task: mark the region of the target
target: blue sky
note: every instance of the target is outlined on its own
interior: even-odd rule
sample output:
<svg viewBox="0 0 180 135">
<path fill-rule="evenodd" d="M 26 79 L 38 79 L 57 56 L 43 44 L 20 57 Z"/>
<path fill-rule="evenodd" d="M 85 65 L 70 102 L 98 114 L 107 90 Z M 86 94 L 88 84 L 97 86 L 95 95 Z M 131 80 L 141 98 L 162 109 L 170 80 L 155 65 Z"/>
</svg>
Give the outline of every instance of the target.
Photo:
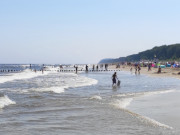
<svg viewBox="0 0 180 135">
<path fill-rule="evenodd" d="M 129 55 L 153 48 L 151 47 L 167 44 L 179 43 L 180 27 L 180 9 L 179 11 L 180 4 L 180 0 L 0 0 L 0 63 L 48 63 L 52 64 L 65 63 L 63 64 L 72 63 L 96 63 L 103 58 L 115 58 Z"/>
</svg>

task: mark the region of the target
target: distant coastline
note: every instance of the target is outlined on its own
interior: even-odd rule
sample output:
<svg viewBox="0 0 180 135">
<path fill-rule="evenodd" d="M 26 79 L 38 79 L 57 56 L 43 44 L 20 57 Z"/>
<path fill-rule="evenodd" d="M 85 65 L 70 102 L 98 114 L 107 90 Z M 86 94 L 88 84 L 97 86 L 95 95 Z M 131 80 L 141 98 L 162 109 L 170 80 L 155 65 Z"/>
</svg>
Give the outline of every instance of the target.
<svg viewBox="0 0 180 135">
<path fill-rule="evenodd" d="M 109 59 L 104 59 L 100 60 L 99 64 L 106 63 L 114 63 L 127 62 L 131 62 L 148 61 L 154 61 L 152 60 L 157 59 L 163 61 L 176 61 L 174 60 L 180 61 L 180 43 L 176 44 L 168 45 L 163 45 L 159 47 L 155 47 L 149 50 L 144 51 L 137 54 L 130 55 L 126 57 L 114 58 L 111 59 L 107 58 Z"/>
</svg>

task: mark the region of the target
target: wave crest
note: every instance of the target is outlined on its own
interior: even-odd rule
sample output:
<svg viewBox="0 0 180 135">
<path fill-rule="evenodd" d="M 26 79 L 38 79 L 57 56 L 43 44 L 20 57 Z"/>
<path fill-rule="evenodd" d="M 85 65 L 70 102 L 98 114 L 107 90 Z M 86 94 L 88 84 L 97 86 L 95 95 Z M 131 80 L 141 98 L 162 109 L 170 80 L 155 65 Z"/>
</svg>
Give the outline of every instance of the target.
<svg viewBox="0 0 180 135">
<path fill-rule="evenodd" d="M 102 100 L 102 97 L 97 95 L 95 95 L 89 98 L 91 99 L 94 100 L 92 99 L 97 100 Z"/>
<path fill-rule="evenodd" d="M 127 107 L 129 104 L 130 106 L 130 104 L 133 100 L 133 98 L 121 98 L 123 99 L 118 99 L 112 102 L 111 104 L 116 107 L 118 108 L 122 108 L 123 109 Z"/>
<path fill-rule="evenodd" d="M 0 108 L 4 108 L 4 107 L 12 104 L 16 104 L 16 102 L 11 100 L 12 99 L 8 99 L 10 98 L 6 95 L 4 95 L 0 97 Z"/>
<path fill-rule="evenodd" d="M 125 93 L 112 96 L 115 97 L 132 97 L 145 96 L 149 96 L 159 94 L 164 94 L 168 93 L 175 92 L 175 90 L 164 90 L 162 91 L 154 91 L 144 92 L 130 93 Z"/>
<path fill-rule="evenodd" d="M 28 69 L 24 70 L 23 72 L 17 73 L 11 73 L 7 76 L 1 76 L 0 79 L 0 83 L 3 83 L 15 80 L 27 79 L 36 77 L 39 76 L 46 75 L 50 72 L 44 72 L 44 74 L 41 74 L 43 73 L 39 71 L 37 72 L 36 73 Z"/>
</svg>

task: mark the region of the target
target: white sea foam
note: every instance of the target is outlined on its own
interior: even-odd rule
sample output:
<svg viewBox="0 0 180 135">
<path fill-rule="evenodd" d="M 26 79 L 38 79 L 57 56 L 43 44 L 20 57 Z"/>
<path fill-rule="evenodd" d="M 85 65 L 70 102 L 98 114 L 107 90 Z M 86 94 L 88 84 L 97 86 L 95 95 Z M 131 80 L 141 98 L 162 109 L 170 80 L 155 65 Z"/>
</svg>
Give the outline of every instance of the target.
<svg viewBox="0 0 180 135">
<path fill-rule="evenodd" d="M 6 95 L 4 95 L 0 97 L 0 108 L 4 108 L 4 107 L 12 104 L 16 104 L 16 102 L 11 100 L 12 99 L 8 99 L 10 98 Z"/>
<path fill-rule="evenodd" d="M 45 88 L 31 89 L 32 91 L 45 92 L 50 92 L 59 93 L 63 93 L 65 90 L 66 88 L 67 90 L 68 86 L 62 86 L 60 87 L 53 87 Z"/>
<path fill-rule="evenodd" d="M 77 87 L 88 86 L 97 84 L 99 82 L 97 80 L 85 77 L 78 77 L 75 81 L 75 82 L 74 86 L 72 85 L 71 87 Z"/>
<path fill-rule="evenodd" d="M 11 73 L 7 76 L 0 76 L 0 83 L 4 83 L 10 81 L 17 80 L 26 79 L 33 78 L 39 76 L 46 75 L 50 72 L 44 72 L 42 75 L 42 72 L 36 72 L 36 73 L 28 69 L 24 71 L 19 73 Z"/>
<path fill-rule="evenodd" d="M 30 89 L 33 91 L 46 92 L 50 91 L 56 93 L 63 93 L 66 89 L 71 88 L 79 87 L 88 86 L 92 85 L 97 84 L 98 81 L 94 79 L 89 78 L 77 75 L 73 73 L 60 73 L 58 78 L 55 79 L 57 80 L 52 80 L 52 79 L 48 81 L 53 81 L 54 81 L 56 85 L 52 87 L 51 85 L 51 87 L 41 88 L 36 88 Z M 50 83 L 52 82 L 48 82 Z M 41 84 L 41 81 L 40 82 Z"/>
<path fill-rule="evenodd" d="M 121 98 L 123 99 L 118 99 L 114 100 L 111 104 L 116 107 L 118 108 L 122 108 L 123 109 L 127 107 L 129 104 L 130 106 L 131 101 L 132 103 L 133 98 Z"/>
<path fill-rule="evenodd" d="M 23 64 L 25 65 L 20 65 L 25 68 L 25 67 L 29 67 L 31 65 Z"/>
<path fill-rule="evenodd" d="M 92 96 L 90 99 L 95 100 L 102 100 L 102 97 L 97 95 Z"/>
<path fill-rule="evenodd" d="M 115 97 L 120 97 L 120 99 L 116 99 L 112 104 L 117 107 L 123 109 L 130 105 L 130 104 L 133 100 L 133 99 L 138 97 L 141 96 L 149 96 L 159 94 L 163 94 L 173 92 L 176 90 L 166 90 L 164 91 L 158 91 L 146 92 L 132 93 L 128 93 L 116 95 L 112 96 Z"/>
<path fill-rule="evenodd" d="M 163 91 L 158 91 L 144 92 L 130 93 L 126 93 L 115 95 L 117 97 L 132 97 L 145 96 L 149 96 L 159 94 L 164 94 L 168 93 L 175 92 L 175 90 L 165 90 Z"/>
<path fill-rule="evenodd" d="M 163 94 L 173 92 L 176 90 L 166 90 L 164 91 L 159 91 L 147 92 L 133 93 L 129 93 L 121 94 L 113 96 L 114 97 L 119 97 L 122 99 L 117 99 L 113 102 L 113 106 L 114 105 L 117 107 L 121 108 L 125 108 L 130 105 L 131 101 L 132 103 L 133 98 L 141 96 L 147 96 L 159 94 Z"/>
</svg>

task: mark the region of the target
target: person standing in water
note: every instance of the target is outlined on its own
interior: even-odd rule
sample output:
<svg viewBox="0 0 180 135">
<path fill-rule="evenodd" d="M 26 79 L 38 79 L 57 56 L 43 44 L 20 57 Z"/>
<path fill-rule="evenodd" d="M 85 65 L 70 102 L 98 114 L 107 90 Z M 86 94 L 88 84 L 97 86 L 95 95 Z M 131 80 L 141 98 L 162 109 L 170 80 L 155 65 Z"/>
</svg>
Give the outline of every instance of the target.
<svg viewBox="0 0 180 135">
<path fill-rule="evenodd" d="M 44 67 L 45 69 L 44 65 L 44 63 L 41 69 L 42 70 L 42 74 L 44 74 Z"/>
<path fill-rule="evenodd" d="M 86 65 L 86 72 L 88 72 L 88 65 Z"/>
<path fill-rule="evenodd" d="M 75 67 L 76 71 L 76 75 L 78 71 L 78 66 Z"/>
<path fill-rule="evenodd" d="M 42 68 L 42 74 L 44 74 L 44 68 Z"/>
<path fill-rule="evenodd" d="M 30 65 L 30 69 L 32 70 L 31 63 Z"/>
<path fill-rule="evenodd" d="M 92 71 L 94 71 L 95 67 L 95 65 L 93 65 Z"/>
<path fill-rule="evenodd" d="M 98 66 L 97 64 L 96 69 L 98 72 Z"/>
<path fill-rule="evenodd" d="M 112 76 L 112 83 L 113 81 L 112 85 L 116 84 L 117 75 L 115 71 L 114 74 Z"/>
</svg>

